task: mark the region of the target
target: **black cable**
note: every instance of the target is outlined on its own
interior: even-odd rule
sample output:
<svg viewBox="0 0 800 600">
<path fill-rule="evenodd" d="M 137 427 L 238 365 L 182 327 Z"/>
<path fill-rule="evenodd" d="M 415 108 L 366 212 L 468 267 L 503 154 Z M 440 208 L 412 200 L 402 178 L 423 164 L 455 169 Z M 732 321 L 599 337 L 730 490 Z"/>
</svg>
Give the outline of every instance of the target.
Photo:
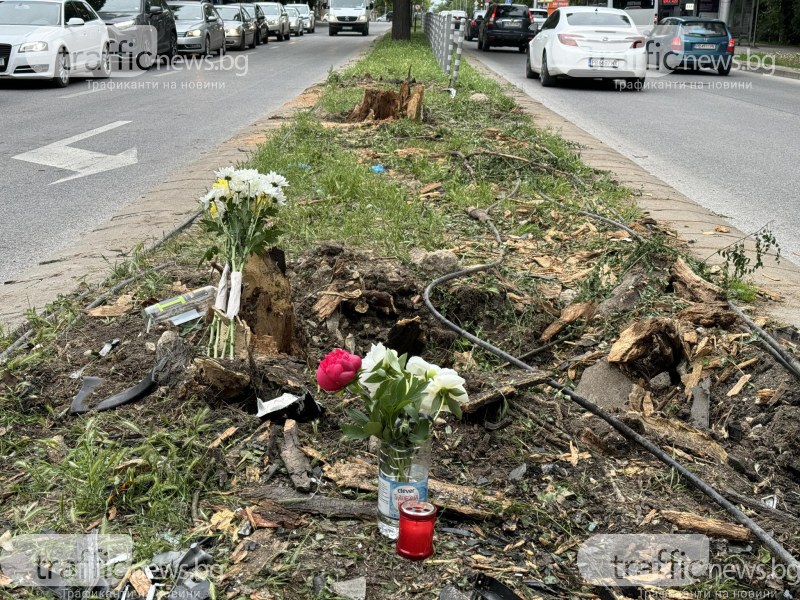
<svg viewBox="0 0 800 600">
<path fill-rule="evenodd" d="M 578 405 L 607 423 L 627 439 L 638 444 L 649 452 L 661 462 L 674 469 L 691 484 L 722 507 L 738 522 L 747 528 L 774 555 L 791 568 L 800 569 L 800 562 L 768 533 L 710 485 L 678 462 L 658 446 L 638 433 L 616 418 L 606 413 L 599 407 L 587 399 L 580 396 L 550 377 L 545 383 L 565 395 Z M 539 371 L 499 348 L 473 335 L 449 320 L 434 307 L 430 299 L 430 294 L 434 288 L 451 280 L 493 268 L 499 265 L 504 257 L 504 251 L 499 233 L 485 211 L 471 211 L 470 215 L 489 226 L 500 246 L 501 252 L 499 259 L 491 263 L 471 267 L 439 277 L 430 283 L 423 292 L 424 303 L 433 316 L 444 325 L 483 349 L 495 355 L 518 368 L 535 373 Z"/>
<path fill-rule="evenodd" d="M 745 315 L 741 309 L 730 301 L 728 303 L 731 309 L 746 323 L 748 327 L 758 335 L 765 348 L 791 373 L 800 380 L 800 363 L 783 348 L 775 339 Z"/>
</svg>

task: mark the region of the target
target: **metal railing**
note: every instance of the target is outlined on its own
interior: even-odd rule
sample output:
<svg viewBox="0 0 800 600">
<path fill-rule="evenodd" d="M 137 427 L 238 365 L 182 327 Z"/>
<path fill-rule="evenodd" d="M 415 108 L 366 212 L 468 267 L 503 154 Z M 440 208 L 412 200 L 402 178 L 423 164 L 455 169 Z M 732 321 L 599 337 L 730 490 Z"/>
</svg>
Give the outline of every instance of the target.
<svg viewBox="0 0 800 600">
<path fill-rule="evenodd" d="M 443 15 L 426 13 L 423 22 L 423 30 L 430 44 L 437 62 L 442 70 L 450 79 L 450 88 L 454 87 L 459 73 L 464 35 L 463 28 L 466 24 L 465 20 L 461 20 L 461 27 L 456 27 L 457 23 L 450 14 Z"/>
</svg>

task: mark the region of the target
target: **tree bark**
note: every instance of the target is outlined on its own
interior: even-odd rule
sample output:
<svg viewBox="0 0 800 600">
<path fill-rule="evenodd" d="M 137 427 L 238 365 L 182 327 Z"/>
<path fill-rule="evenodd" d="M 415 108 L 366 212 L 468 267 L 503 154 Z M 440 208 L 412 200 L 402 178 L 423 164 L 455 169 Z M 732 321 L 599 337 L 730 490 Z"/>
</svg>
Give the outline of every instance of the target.
<svg viewBox="0 0 800 600">
<path fill-rule="evenodd" d="M 411 0 L 397 0 L 395 3 L 392 24 L 392 40 L 410 40 L 411 34 L 411 28 L 412 10 Z"/>
</svg>

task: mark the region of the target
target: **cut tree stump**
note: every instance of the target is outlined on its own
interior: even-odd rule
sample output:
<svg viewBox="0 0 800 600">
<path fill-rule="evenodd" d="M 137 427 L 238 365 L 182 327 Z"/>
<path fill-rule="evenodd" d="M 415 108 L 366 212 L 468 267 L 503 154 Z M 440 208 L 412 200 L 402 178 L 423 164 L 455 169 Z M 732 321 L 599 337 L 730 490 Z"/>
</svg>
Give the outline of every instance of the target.
<svg viewBox="0 0 800 600">
<path fill-rule="evenodd" d="M 374 88 L 366 88 L 362 99 L 348 117 L 349 121 L 358 122 L 406 118 L 418 121 L 422 119 L 425 85 L 417 84 L 412 87 L 408 81 L 403 81 L 399 91 Z"/>
<path fill-rule="evenodd" d="M 313 495 L 299 493 L 289 488 L 278 486 L 261 485 L 241 491 L 242 497 L 252 501 L 266 501 L 268 507 L 270 502 L 292 512 L 320 515 L 329 518 L 354 519 L 375 519 L 377 506 L 375 502 L 370 502 L 328 497 L 318 494 Z"/>
</svg>

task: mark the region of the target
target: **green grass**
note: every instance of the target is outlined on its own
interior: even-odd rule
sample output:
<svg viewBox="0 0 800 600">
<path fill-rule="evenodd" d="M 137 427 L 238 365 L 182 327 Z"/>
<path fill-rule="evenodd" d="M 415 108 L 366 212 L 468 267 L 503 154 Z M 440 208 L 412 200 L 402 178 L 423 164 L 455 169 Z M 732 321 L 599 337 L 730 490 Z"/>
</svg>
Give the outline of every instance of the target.
<svg viewBox="0 0 800 600">
<path fill-rule="evenodd" d="M 758 293 L 758 289 L 753 285 L 739 279 L 732 278 L 727 281 L 726 290 L 728 298 L 733 301 L 748 304 L 753 302 L 757 299 Z"/>
<path fill-rule="evenodd" d="M 758 57 L 763 65 L 769 67 L 770 64 L 797 69 L 800 69 L 800 52 L 783 51 L 771 52 L 758 52 L 751 51 L 743 53 L 737 53 L 736 57 L 744 64 L 747 64 L 748 57 Z"/>
</svg>

